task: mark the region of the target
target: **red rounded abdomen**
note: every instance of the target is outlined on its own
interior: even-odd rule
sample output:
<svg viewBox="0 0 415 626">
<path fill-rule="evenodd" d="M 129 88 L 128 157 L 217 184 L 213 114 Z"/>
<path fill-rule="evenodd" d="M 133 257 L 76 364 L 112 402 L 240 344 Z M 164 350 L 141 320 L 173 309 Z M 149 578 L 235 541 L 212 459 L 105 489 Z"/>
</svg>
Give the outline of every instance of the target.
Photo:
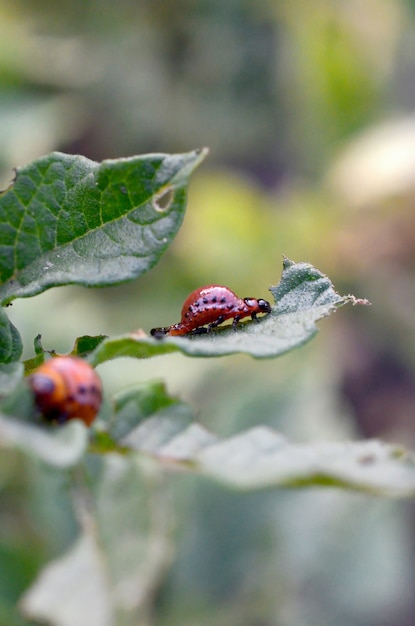
<svg viewBox="0 0 415 626">
<path fill-rule="evenodd" d="M 243 300 L 227 287 L 216 285 L 212 285 L 200 288 L 191 293 L 184 302 L 181 313 L 181 325 L 186 333 L 194 329 L 204 325 L 214 323 L 220 318 L 224 321 L 239 315 L 248 314 L 248 308 Z"/>
</svg>

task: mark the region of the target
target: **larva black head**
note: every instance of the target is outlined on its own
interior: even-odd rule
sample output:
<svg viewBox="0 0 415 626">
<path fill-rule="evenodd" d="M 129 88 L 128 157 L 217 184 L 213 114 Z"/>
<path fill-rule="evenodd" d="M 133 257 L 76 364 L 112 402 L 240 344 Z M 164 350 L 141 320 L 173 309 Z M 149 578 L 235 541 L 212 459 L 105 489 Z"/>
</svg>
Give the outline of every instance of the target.
<svg viewBox="0 0 415 626">
<path fill-rule="evenodd" d="M 271 311 L 271 306 L 269 302 L 263 299 L 259 299 L 258 302 L 258 307 L 260 311 L 261 312 L 266 313 L 270 313 Z"/>
</svg>

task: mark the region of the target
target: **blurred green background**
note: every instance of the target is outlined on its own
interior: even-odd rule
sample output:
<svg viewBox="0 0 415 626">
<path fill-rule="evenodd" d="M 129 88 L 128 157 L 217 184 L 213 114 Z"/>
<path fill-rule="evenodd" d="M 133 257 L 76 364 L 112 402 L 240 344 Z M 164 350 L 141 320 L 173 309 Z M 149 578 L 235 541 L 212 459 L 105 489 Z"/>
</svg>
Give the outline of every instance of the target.
<svg viewBox="0 0 415 626">
<path fill-rule="evenodd" d="M 298 441 L 376 436 L 411 447 L 415 446 L 415 279 L 415 2 L 408 0 L 291 0 L 159 0 L 80 1 L 19 0 L 0 3 L 0 182 L 8 185 L 14 168 L 52 150 L 79 153 L 96 160 L 153 152 L 182 152 L 208 145 L 211 156 L 192 178 L 185 222 L 175 242 L 155 269 L 135 282 L 110 289 L 88 290 L 76 287 L 53 289 L 33 299 L 16 301 L 8 312 L 24 338 L 25 356 L 32 356 L 33 338 L 40 332 L 45 347 L 66 352 L 79 334 L 115 334 L 177 322 L 184 297 L 205 283 L 224 283 L 243 296 L 267 297 L 267 287 L 279 280 L 283 254 L 296 261 L 308 261 L 330 276 L 339 291 L 370 299 L 373 307 L 343 310 L 321 324 L 321 333 L 310 345 L 277 361 L 255 361 L 243 356 L 201 361 L 175 355 L 141 362 L 124 359 L 99 368 L 109 395 L 129 383 L 164 378 L 170 391 L 190 402 L 203 425 L 225 436 L 259 423 L 269 424 Z M 415 510 L 412 503 L 398 503 L 338 492 L 234 494 L 199 479 L 175 480 L 176 553 L 167 577 L 155 594 L 153 623 L 165 626 L 314 626 L 412 626 L 415 621 Z M 59 481 L 39 476 L 39 493 L 32 493 L 19 468 L 5 457 L 0 488 L 0 624 L 23 624 L 9 608 L 32 579 L 39 564 L 59 554 L 76 533 L 76 524 L 59 502 Z"/>
</svg>

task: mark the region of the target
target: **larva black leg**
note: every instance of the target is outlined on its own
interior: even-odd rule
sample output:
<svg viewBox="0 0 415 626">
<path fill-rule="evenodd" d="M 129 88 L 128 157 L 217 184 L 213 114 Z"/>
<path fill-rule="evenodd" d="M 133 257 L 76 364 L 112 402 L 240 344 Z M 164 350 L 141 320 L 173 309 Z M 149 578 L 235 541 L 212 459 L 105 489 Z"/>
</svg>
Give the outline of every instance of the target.
<svg viewBox="0 0 415 626">
<path fill-rule="evenodd" d="M 251 319 L 256 322 L 259 323 L 259 321 L 257 317 L 257 314 L 256 313 L 252 313 L 251 315 Z"/>
<path fill-rule="evenodd" d="M 193 332 L 193 334 L 198 335 L 204 334 L 208 333 L 208 328 L 204 327 L 197 327 Z"/>
<path fill-rule="evenodd" d="M 235 316 L 233 320 L 232 327 L 235 332 L 237 330 L 237 326 L 240 319 L 240 316 Z"/>
<path fill-rule="evenodd" d="M 214 328 L 221 324 L 225 319 L 223 315 L 220 315 L 217 320 L 209 324 L 208 327 L 210 329 Z"/>
</svg>

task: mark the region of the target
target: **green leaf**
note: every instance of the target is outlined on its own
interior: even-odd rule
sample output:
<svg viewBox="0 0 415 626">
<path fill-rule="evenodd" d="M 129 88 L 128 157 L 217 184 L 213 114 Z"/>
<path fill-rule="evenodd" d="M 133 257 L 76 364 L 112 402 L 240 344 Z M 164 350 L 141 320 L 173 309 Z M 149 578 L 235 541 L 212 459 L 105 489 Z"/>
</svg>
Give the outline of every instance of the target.
<svg viewBox="0 0 415 626">
<path fill-rule="evenodd" d="M 157 154 L 105 161 L 99 164 L 80 156 L 53 153 L 37 160 L 17 171 L 14 183 L 0 195 L 0 299 L 4 304 L 17 297 L 32 296 L 54 286 L 73 283 L 91 286 L 110 285 L 135 278 L 153 266 L 168 246 L 180 226 L 185 208 L 186 192 L 189 176 L 207 154 L 207 150 L 198 150 L 186 154 L 176 155 Z"/>
<path fill-rule="evenodd" d="M 70 354 L 78 357 L 84 358 L 96 348 L 106 337 L 105 335 L 101 335 L 95 336 L 84 335 L 76 339 L 75 344 Z"/>
<path fill-rule="evenodd" d="M 167 413 L 168 422 L 174 421 L 174 427 L 176 431 L 192 420 L 192 412 L 189 406 L 178 399 L 172 397 L 167 393 L 164 383 L 156 381 L 152 381 L 130 388 L 115 395 L 113 399 L 114 405 L 114 417 L 109 426 L 110 435 L 117 442 L 123 441 L 134 432 L 136 436 L 143 422 L 145 431 L 148 427 L 149 422 L 147 418 L 151 416 L 152 420 L 162 423 Z"/>
<path fill-rule="evenodd" d="M 270 314 L 262 318 L 259 323 L 248 321 L 239 325 L 235 333 L 229 325 L 213 329 L 208 334 L 173 337 L 158 339 L 147 336 L 144 332 L 105 339 L 90 356 L 90 362 L 95 366 L 110 359 L 127 356 L 141 358 L 177 352 L 192 356 L 221 356 L 239 352 L 247 353 L 257 358 L 276 357 L 301 346 L 314 337 L 318 330 L 315 322 L 325 317 L 346 303 L 359 304 L 367 304 L 367 300 L 359 300 L 351 296 L 340 296 L 335 290 L 329 278 L 307 263 L 295 263 L 285 258 L 280 284 L 269 288 L 275 301 Z"/>
<path fill-rule="evenodd" d="M 34 339 L 34 348 L 35 356 L 31 358 L 24 361 L 25 373 L 27 375 L 31 374 L 34 370 L 38 368 L 45 360 L 45 354 L 53 354 L 56 352 L 53 350 L 48 350 L 44 348 L 42 344 L 42 338 L 39 333 Z"/>
<path fill-rule="evenodd" d="M 16 328 L 10 321 L 3 308 L 0 308 L 0 363 L 7 363 L 19 360 L 22 352 L 22 343 L 20 335 Z"/>
</svg>

